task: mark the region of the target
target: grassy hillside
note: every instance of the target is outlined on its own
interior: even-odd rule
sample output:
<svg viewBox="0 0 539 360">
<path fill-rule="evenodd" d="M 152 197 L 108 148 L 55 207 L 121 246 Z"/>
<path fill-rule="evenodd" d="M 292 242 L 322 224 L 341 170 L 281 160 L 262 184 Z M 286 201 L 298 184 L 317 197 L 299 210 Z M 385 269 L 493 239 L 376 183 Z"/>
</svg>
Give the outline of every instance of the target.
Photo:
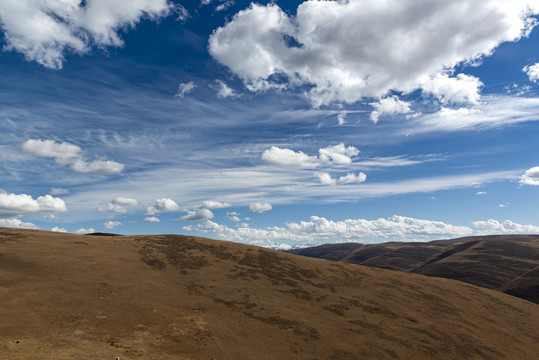
<svg viewBox="0 0 539 360">
<path fill-rule="evenodd" d="M 539 302 L 539 273 L 532 271 L 539 266 L 539 235 L 505 235 L 503 236 L 485 236 L 469 237 L 450 240 L 434 241 L 426 243 L 406 243 L 394 242 L 370 245 L 350 244 L 330 244 L 309 248 L 290 251 L 295 254 L 317 258 L 330 259 L 349 263 L 452 279 L 461 281 L 495 290 L 499 290 L 530 301 Z"/>
<path fill-rule="evenodd" d="M 451 280 L 302 257 L 251 246 L 192 237 L 167 235 L 155 236 L 86 236 L 27 230 L 0 229 L 0 359 L 172 359 L 421 359 L 537 359 L 539 355 L 539 306 L 505 294 Z"/>
</svg>

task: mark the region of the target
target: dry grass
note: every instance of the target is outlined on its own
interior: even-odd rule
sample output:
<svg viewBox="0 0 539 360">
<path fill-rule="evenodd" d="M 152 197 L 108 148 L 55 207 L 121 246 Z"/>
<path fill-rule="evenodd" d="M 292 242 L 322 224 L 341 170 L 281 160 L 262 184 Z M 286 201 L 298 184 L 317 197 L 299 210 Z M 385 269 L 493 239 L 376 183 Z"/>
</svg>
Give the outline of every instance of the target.
<svg viewBox="0 0 539 360">
<path fill-rule="evenodd" d="M 25 230 L 0 229 L 0 359 L 123 359 L 261 359 L 537 359 L 539 355 L 539 306 L 501 293 L 453 281 L 295 256 L 250 246 L 185 236 L 84 236 Z"/>
</svg>

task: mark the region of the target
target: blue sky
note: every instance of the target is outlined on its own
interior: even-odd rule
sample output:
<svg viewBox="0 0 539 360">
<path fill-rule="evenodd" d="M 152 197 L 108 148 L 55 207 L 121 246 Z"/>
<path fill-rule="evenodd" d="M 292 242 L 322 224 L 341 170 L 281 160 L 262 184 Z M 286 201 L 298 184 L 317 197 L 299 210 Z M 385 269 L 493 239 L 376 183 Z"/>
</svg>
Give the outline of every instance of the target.
<svg viewBox="0 0 539 360">
<path fill-rule="evenodd" d="M 125 234 L 173 233 L 197 235 L 279 248 L 337 242 L 421 241 L 478 234 L 538 233 L 537 202 L 539 179 L 539 160 L 538 31 L 535 27 L 539 6 L 536 1 L 393 1 L 261 2 L 211 0 L 180 2 L 161 0 L 26 1 L 0 2 L 1 44 L 0 77 L 0 226 L 35 228 L 76 233 L 103 231 Z"/>
</svg>

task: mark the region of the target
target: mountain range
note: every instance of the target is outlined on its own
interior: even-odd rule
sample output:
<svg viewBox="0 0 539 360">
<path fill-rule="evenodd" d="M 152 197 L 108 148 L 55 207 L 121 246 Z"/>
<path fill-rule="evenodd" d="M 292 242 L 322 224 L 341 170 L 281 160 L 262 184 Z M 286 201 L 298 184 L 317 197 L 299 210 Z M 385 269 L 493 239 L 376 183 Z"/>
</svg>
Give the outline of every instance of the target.
<svg viewBox="0 0 539 360">
<path fill-rule="evenodd" d="M 478 236 L 428 242 L 390 242 L 368 245 L 354 243 L 328 244 L 308 248 L 291 250 L 290 253 L 299 255 L 373 267 L 400 271 L 457 280 L 483 287 L 504 292 L 539 304 L 539 235 L 500 235 L 498 236 Z"/>
</svg>

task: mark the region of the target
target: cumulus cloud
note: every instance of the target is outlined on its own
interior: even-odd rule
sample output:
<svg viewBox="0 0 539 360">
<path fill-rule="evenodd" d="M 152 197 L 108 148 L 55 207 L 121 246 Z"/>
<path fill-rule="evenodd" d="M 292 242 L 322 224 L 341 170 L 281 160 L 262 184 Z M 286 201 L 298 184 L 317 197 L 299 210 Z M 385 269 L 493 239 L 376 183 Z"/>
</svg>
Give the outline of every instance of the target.
<svg viewBox="0 0 539 360">
<path fill-rule="evenodd" d="M 156 199 L 156 203 L 151 205 L 147 205 L 145 212 L 146 215 L 155 215 L 155 214 L 163 212 L 176 211 L 180 210 L 180 208 L 176 202 L 174 200 L 166 198 L 159 198 L 161 199 Z"/>
<path fill-rule="evenodd" d="M 0 227 L 16 228 L 27 229 L 33 229 L 38 230 L 41 228 L 40 227 L 32 223 L 20 221 L 22 220 L 15 218 L 6 218 L 4 219 L 0 219 Z"/>
<path fill-rule="evenodd" d="M 53 227 L 51 230 L 51 231 L 56 232 L 67 233 L 67 230 L 64 228 L 57 227 Z"/>
<path fill-rule="evenodd" d="M 486 195 L 487 193 L 488 192 L 480 191 L 475 194 L 477 195 Z"/>
<path fill-rule="evenodd" d="M 69 190 L 62 188 L 51 188 L 49 193 L 52 195 L 62 195 L 69 194 L 70 192 Z"/>
<path fill-rule="evenodd" d="M 253 212 L 262 213 L 267 211 L 272 210 L 272 205 L 268 203 L 267 203 L 256 202 L 249 205 L 249 211 Z"/>
<path fill-rule="evenodd" d="M 160 221 L 160 219 L 154 216 L 150 217 L 148 217 L 144 218 L 144 222 L 153 223 L 161 222 Z"/>
<path fill-rule="evenodd" d="M 185 95 L 193 91 L 195 88 L 196 87 L 193 81 L 192 81 L 185 83 L 181 83 L 179 84 L 178 91 L 175 96 L 181 99 L 183 99 Z"/>
<path fill-rule="evenodd" d="M 108 221 L 104 223 L 104 226 L 108 229 L 113 229 L 115 227 L 122 225 L 122 223 L 118 221 Z"/>
<path fill-rule="evenodd" d="M 59 198 L 55 198 L 50 195 L 41 196 L 35 199 L 31 195 L 23 194 L 4 193 L 0 192 L 0 216 L 10 217 L 14 217 L 40 212 L 66 212 L 67 208 L 63 200 Z"/>
<path fill-rule="evenodd" d="M 535 234 L 539 233 L 539 226 L 529 225 L 523 225 L 515 223 L 509 220 L 506 220 L 502 222 L 493 219 L 489 219 L 485 221 L 477 221 L 473 222 L 473 226 L 479 229 L 482 229 L 479 234 Z"/>
<path fill-rule="evenodd" d="M 221 98 L 228 98 L 230 97 L 234 98 L 239 96 L 239 94 L 231 88 L 224 82 L 220 80 L 215 80 L 215 82 L 209 85 L 211 88 L 217 92 L 217 96 Z"/>
<path fill-rule="evenodd" d="M 47 214 L 49 215 L 44 215 L 43 218 L 49 220 L 53 221 L 54 220 L 58 220 L 59 218 L 59 217 L 53 214 Z"/>
<path fill-rule="evenodd" d="M 539 166 L 528 169 L 521 177 L 520 175 L 520 183 L 523 184 L 536 186 L 539 185 Z"/>
<path fill-rule="evenodd" d="M 410 107 L 410 103 L 402 101 L 396 96 L 392 96 L 380 100 L 380 101 L 370 104 L 375 110 L 371 112 L 370 118 L 374 123 L 378 122 L 380 116 L 384 115 L 405 114 L 412 112 Z"/>
<path fill-rule="evenodd" d="M 95 229 L 91 228 L 85 229 L 86 228 L 81 228 L 75 231 L 77 232 L 75 233 L 80 234 L 90 234 L 95 232 Z"/>
<path fill-rule="evenodd" d="M 358 219 L 349 219 L 342 221 L 332 221 L 322 217 L 312 216 L 309 221 L 302 221 L 298 223 L 289 223 L 286 228 L 278 227 L 272 227 L 264 229 L 257 229 L 244 226 L 237 228 L 233 228 L 218 224 L 209 220 L 199 224 L 182 227 L 187 231 L 197 231 L 214 234 L 221 239 L 254 243 L 265 243 L 275 241 L 292 241 L 308 243 L 315 241 L 330 241 L 347 240 L 378 241 L 387 239 L 405 241 L 422 241 L 433 238 L 464 236 L 472 234 L 474 230 L 465 226 L 456 226 L 437 221 L 418 219 L 394 215 L 386 219 L 382 218 L 374 220 Z"/>
<path fill-rule="evenodd" d="M 216 209 L 227 208 L 231 206 L 231 204 L 217 201 L 211 200 L 207 200 L 209 201 L 204 201 L 202 204 L 195 206 L 195 209 Z"/>
<path fill-rule="evenodd" d="M 208 209 L 203 208 L 195 211 L 188 211 L 187 215 L 181 217 L 180 220 L 185 221 L 200 221 L 210 219 L 214 217 L 214 215 L 212 211 Z"/>
<path fill-rule="evenodd" d="M 359 155 L 359 150 L 352 146 L 345 147 L 344 143 L 340 143 L 340 144 L 320 149 L 319 152 L 320 156 L 319 157 L 320 161 L 324 162 L 328 162 L 332 161 L 337 164 L 348 164 L 352 162 L 352 157 Z"/>
<path fill-rule="evenodd" d="M 65 52 L 71 52 L 82 54 L 88 52 L 92 44 L 99 46 L 122 46 L 123 42 L 120 37 L 119 30 L 134 26 L 143 18 L 148 18 L 154 20 L 170 14 L 174 7 L 166 0 L 139 0 L 135 1 L 121 0 L 89 0 L 83 3 L 78 0 L 18 0 L 16 1 L 0 1 L 0 24 L 4 32 L 6 43 L 5 49 L 20 52 L 30 61 L 35 61 L 48 68 L 55 69 L 62 68 Z"/>
<path fill-rule="evenodd" d="M 480 98 L 480 89 L 483 85 L 481 81 L 476 77 L 459 73 L 456 77 L 451 77 L 445 73 L 439 73 L 421 85 L 423 92 L 429 93 L 435 96 L 443 103 L 477 104 Z"/>
<path fill-rule="evenodd" d="M 539 10 L 539 6 L 533 0 L 518 0 L 510 2 L 495 0 L 475 1 L 459 0 L 442 2 L 403 0 L 373 1 L 351 0 L 347 1 L 305 1 L 299 5 L 294 15 L 288 15 L 273 2 L 265 6 L 256 4 L 236 14 L 230 22 L 214 31 L 209 40 L 209 54 L 242 79 L 248 89 L 258 91 L 281 85 L 277 79 L 284 78 L 287 86 L 310 85 L 308 95 L 315 106 L 336 102 L 353 103 L 368 97 L 380 98 L 392 91 L 407 93 L 420 88 L 438 74 L 446 74 L 460 64 L 473 62 L 491 54 L 502 42 L 515 41 L 528 35 L 536 23 L 533 17 Z M 442 97 L 448 100 L 448 94 L 444 92 Z"/>
<path fill-rule="evenodd" d="M 134 199 L 122 197 L 118 197 L 108 203 L 104 206 L 99 207 L 98 210 L 100 212 L 106 212 L 125 213 L 128 211 L 127 207 L 138 206 L 138 201 Z"/>
<path fill-rule="evenodd" d="M 262 155 L 262 159 L 269 163 L 274 165 L 285 166 L 313 167 L 320 166 L 319 160 L 317 156 L 310 156 L 306 154 L 301 151 L 296 152 L 290 149 L 282 149 L 273 145 L 270 149 L 264 151 Z"/>
<path fill-rule="evenodd" d="M 107 175 L 119 173 L 124 169 L 125 165 L 114 161 L 99 159 L 91 161 L 86 160 L 83 156 L 82 150 L 79 146 L 64 142 L 57 142 L 53 140 L 43 140 L 29 139 L 21 145 L 21 149 L 26 152 L 42 157 L 54 158 L 55 162 L 60 165 L 66 165 L 76 172 L 87 173 L 97 175 Z"/>
<path fill-rule="evenodd" d="M 297 152 L 290 149 L 282 149 L 273 145 L 270 149 L 264 151 L 261 158 L 272 165 L 285 166 L 295 166 L 307 168 L 317 167 L 323 164 L 332 162 L 335 164 L 350 164 L 352 161 L 352 157 L 359 155 L 359 150 L 352 146 L 346 147 L 343 142 L 339 144 L 319 149 L 319 156 L 310 156 L 300 151 Z"/>
<path fill-rule="evenodd" d="M 361 172 L 356 175 L 352 173 L 348 173 L 347 175 L 339 177 L 338 179 L 332 178 L 329 173 L 322 172 L 318 174 L 318 179 L 320 184 L 326 185 L 330 185 L 334 186 L 337 185 L 354 184 L 361 183 L 365 181 L 367 177 L 364 173 Z"/>
<path fill-rule="evenodd" d="M 524 67 L 523 70 L 528 76 L 531 82 L 537 82 L 539 79 L 539 63 L 536 63 L 536 64 L 529 66 Z"/>
</svg>

